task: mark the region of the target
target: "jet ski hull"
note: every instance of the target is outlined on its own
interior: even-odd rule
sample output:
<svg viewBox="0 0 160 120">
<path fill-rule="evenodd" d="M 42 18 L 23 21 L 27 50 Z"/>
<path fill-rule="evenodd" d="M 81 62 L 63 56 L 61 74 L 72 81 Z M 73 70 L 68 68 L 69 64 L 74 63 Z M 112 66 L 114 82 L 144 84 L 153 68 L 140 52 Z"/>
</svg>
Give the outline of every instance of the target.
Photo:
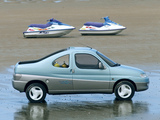
<svg viewBox="0 0 160 120">
<path fill-rule="evenodd" d="M 96 22 L 87 22 L 83 24 L 85 25 L 81 26 L 83 27 L 79 29 L 79 32 L 83 35 L 114 35 L 119 33 L 125 29 L 127 28 L 123 26 L 110 20 L 108 16 L 106 17 L 104 17 L 105 22 L 104 23 Z"/>
<path fill-rule="evenodd" d="M 29 31 L 23 32 L 23 34 L 25 38 L 29 38 L 40 37 L 38 38 L 43 37 L 60 37 L 69 33 L 74 29 L 64 29 L 60 30 L 51 30 L 37 31 L 31 31 L 27 32 Z"/>
<path fill-rule="evenodd" d="M 76 28 L 74 27 L 69 25 L 61 22 L 55 19 L 52 18 L 46 21 L 50 21 L 46 24 L 30 24 L 28 29 L 26 30 L 28 31 L 23 32 L 23 36 L 26 38 L 31 38 L 35 37 L 33 38 L 38 37 L 36 38 L 41 37 L 60 37 L 69 33 L 74 29 Z"/>
<path fill-rule="evenodd" d="M 123 30 L 125 29 L 114 29 L 112 30 L 79 30 L 82 35 L 115 35 L 119 33 Z"/>
</svg>

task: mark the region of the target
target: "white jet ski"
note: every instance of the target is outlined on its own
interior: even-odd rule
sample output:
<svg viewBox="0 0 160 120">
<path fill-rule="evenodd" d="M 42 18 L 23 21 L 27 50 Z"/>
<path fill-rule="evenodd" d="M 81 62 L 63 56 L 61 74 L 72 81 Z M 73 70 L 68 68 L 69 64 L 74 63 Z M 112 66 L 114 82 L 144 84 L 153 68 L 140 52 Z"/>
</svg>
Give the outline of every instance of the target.
<svg viewBox="0 0 160 120">
<path fill-rule="evenodd" d="M 74 29 L 76 28 L 67 24 L 65 24 L 57 20 L 52 18 L 52 19 L 46 21 L 50 21 L 46 24 L 33 24 L 29 25 L 29 29 L 28 27 L 27 31 L 23 32 L 24 37 L 28 38 L 31 37 L 59 37 L 65 35 L 69 33 Z"/>
<path fill-rule="evenodd" d="M 108 16 L 106 17 L 104 17 L 105 22 L 104 23 L 94 22 L 86 22 L 83 26 L 83 27 L 79 29 L 80 33 L 83 35 L 114 35 L 119 33 L 123 30 L 127 28 L 123 26 L 110 20 Z"/>
</svg>

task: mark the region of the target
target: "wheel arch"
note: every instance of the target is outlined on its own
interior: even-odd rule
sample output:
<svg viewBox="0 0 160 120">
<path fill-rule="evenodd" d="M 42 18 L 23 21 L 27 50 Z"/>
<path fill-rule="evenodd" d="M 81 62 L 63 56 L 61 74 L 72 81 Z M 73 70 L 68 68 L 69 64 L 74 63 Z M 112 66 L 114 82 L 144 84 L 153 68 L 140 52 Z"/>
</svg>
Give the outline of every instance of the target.
<svg viewBox="0 0 160 120">
<path fill-rule="evenodd" d="M 32 84 L 35 83 L 39 83 L 43 85 L 46 89 L 46 90 L 48 94 L 48 88 L 46 84 L 42 81 L 38 80 L 31 80 L 33 81 L 29 81 L 26 85 L 24 91 L 25 93 L 27 88 L 27 87 Z"/>
<path fill-rule="evenodd" d="M 133 84 L 133 85 L 135 89 L 136 92 L 137 90 L 136 84 L 131 80 L 129 79 L 121 79 L 117 81 L 116 81 L 113 87 L 113 91 L 112 92 L 114 93 L 115 88 L 117 84 L 123 81 L 127 81 Z"/>
</svg>

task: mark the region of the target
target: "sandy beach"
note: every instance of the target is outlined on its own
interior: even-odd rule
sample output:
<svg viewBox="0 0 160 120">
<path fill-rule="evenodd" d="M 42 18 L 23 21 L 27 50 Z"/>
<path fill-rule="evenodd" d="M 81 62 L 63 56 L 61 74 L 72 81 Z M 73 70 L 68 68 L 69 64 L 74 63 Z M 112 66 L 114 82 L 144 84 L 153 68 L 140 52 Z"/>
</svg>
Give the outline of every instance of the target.
<svg viewBox="0 0 160 120">
<path fill-rule="evenodd" d="M 58 50 L 72 46 L 89 46 L 98 50 L 116 62 L 140 68 L 147 72 L 151 78 L 151 80 L 159 80 L 160 53 L 159 40 L 160 36 L 159 32 L 160 20 L 160 8 L 159 10 L 160 0 L 58 0 L 5 0 L 0 2 L 0 72 L 0 76 L 2 84 L 0 89 L 1 95 L 0 99 L 4 105 L 5 110 L 2 112 L 3 116 L 10 114 L 11 116 L 7 118 L 16 120 L 20 120 L 24 111 L 33 108 L 37 105 L 29 104 L 24 94 L 22 95 L 16 91 L 11 86 L 11 82 L 13 71 L 13 67 L 18 61 L 22 61 L 38 59 Z M 82 117 L 86 115 L 90 116 L 89 112 L 92 112 L 92 118 L 98 118 L 96 119 L 105 118 L 114 119 L 114 116 L 121 119 L 136 117 L 137 120 L 141 118 L 146 120 L 149 115 L 151 115 L 149 118 L 155 117 L 155 120 L 159 119 L 159 111 L 155 112 L 154 110 L 160 108 L 155 104 L 159 104 L 156 97 L 159 96 L 157 89 L 155 93 L 152 89 L 159 86 L 154 82 L 151 81 L 151 86 L 149 92 L 139 93 L 130 104 L 133 108 L 128 117 L 125 115 L 119 116 L 113 112 L 118 109 L 113 107 L 117 106 L 114 100 L 114 97 L 109 98 L 101 96 L 94 96 L 90 95 L 90 98 L 97 98 L 90 102 L 85 99 L 85 96 L 75 96 L 67 97 L 65 96 L 56 98 L 55 96 L 47 98 L 48 102 L 47 109 L 51 111 L 46 119 L 52 119 L 52 114 L 56 114 L 60 118 L 60 111 L 66 111 L 63 115 L 65 116 L 74 113 L 73 118 L 79 116 L 78 120 L 81 118 L 78 113 L 81 109 L 79 111 L 77 104 L 86 111 L 81 113 Z M 77 28 L 70 33 L 60 38 L 23 38 L 23 32 L 27 30 L 28 26 L 33 23 L 45 24 L 51 17 Z M 101 18 L 107 16 L 109 16 L 111 20 L 128 28 L 117 35 L 87 36 L 81 36 L 78 30 L 82 27 L 84 23 L 88 21 L 99 22 L 104 22 Z M 100 117 L 93 117 L 96 112 L 92 108 L 94 105 L 96 109 L 101 108 L 106 113 L 112 110 L 113 116 L 106 116 L 102 117 L 104 114 Z M 151 100 L 154 101 L 153 105 L 147 100 L 150 93 L 154 93 Z M 6 94 L 5 96 L 6 89 L 11 96 L 8 98 L 13 101 L 7 101 Z M 143 108 L 140 113 L 144 114 L 142 118 L 139 112 L 134 112 L 139 108 Z M 74 99 L 78 99 L 82 97 L 82 101 L 88 101 L 83 104 Z M 42 105 L 37 106 L 45 110 L 47 108 Z M 71 102 L 65 103 L 64 97 Z M 106 102 L 107 98 L 107 106 L 111 106 L 109 108 L 105 109 Z M 4 75 L 6 69 L 10 72 Z M 10 104 L 15 104 L 19 106 L 13 106 Z M 99 104 L 100 98 L 103 98 Z M 50 101 L 54 97 L 54 101 Z M 60 105 L 64 105 L 63 109 Z M 10 105 L 13 108 L 9 109 Z M 119 105 L 124 104 L 123 103 L 117 104 Z M 20 114 L 16 112 L 19 110 Z M 61 98 L 60 102 L 58 98 Z M 73 104 L 69 104 L 72 102 L 73 100 Z M 88 106 L 87 102 L 90 103 Z M 18 109 L 22 108 L 22 110 Z M 26 119 L 28 119 L 27 115 Z"/>
<path fill-rule="evenodd" d="M 0 7 L 1 9 L 0 14 L 1 18 L 0 23 L 0 65 L 1 70 L 11 65 L 15 65 L 19 61 L 37 59 L 49 54 L 57 50 L 71 46 L 89 46 L 93 48 L 97 49 L 102 52 L 113 60 L 122 64 L 149 65 L 157 67 L 159 64 L 159 60 L 160 56 L 158 53 L 160 52 L 159 41 L 160 36 L 159 31 L 159 27 L 160 11 L 159 6 L 160 2 L 157 0 L 150 1 L 150 0 L 141 1 L 137 0 L 132 1 L 124 0 L 115 1 L 109 0 L 99 0 L 101 1 L 93 0 L 63 0 L 60 2 L 56 2 L 51 0 L 45 1 L 40 1 L 36 0 L 30 1 L 20 0 L 22 1 L 16 1 L 12 0 L 12 2 L 1 2 Z M 28 39 L 24 38 L 22 33 L 27 30 L 28 26 L 33 23 L 45 24 L 47 19 L 51 19 L 49 18 L 54 18 L 73 26 L 77 28 L 69 34 L 60 38 L 36 38 Z M 81 36 L 78 30 L 84 23 L 88 21 L 99 22 L 105 22 L 100 18 L 105 16 L 109 16 L 111 20 L 116 22 L 128 28 L 118 35 L 106 36 Z"/>
</svg>

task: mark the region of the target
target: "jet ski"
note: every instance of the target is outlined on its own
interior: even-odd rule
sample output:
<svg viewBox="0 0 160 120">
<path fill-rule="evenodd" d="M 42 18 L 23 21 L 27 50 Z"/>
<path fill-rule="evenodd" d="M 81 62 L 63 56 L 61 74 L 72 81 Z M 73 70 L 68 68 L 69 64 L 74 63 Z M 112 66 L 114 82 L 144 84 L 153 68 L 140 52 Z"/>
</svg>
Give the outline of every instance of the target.
<svg viewBox="0 0 160 120">
<path fill-rule="evenodd" d="M 110 20 L 108 16 L 107 17 L 103 17 L 103 18 L 105 21 L 104 23 L 96 22 L 88 22 L 84 23 L 83 27 L 79 29 L 80 33 L 83 35 L 114 35 L 119 33 L 123 30 L 127 28 L 123 26 Z"/>
<path fill-rule="evenodd" d="M 69 33 L 74 29 L 76 28 L 74 27 L 69 25 L 61 22 L 57 20 L 52 18 L 53 19 L 46 20 L 48 21 L 47 24 L 32 24 L 27 27 L 30 27 L 26 30 L 28 31 L 23 32 L 23 34 L 25 38 L 36 37 L 60 37 Z"/>
</svg>

